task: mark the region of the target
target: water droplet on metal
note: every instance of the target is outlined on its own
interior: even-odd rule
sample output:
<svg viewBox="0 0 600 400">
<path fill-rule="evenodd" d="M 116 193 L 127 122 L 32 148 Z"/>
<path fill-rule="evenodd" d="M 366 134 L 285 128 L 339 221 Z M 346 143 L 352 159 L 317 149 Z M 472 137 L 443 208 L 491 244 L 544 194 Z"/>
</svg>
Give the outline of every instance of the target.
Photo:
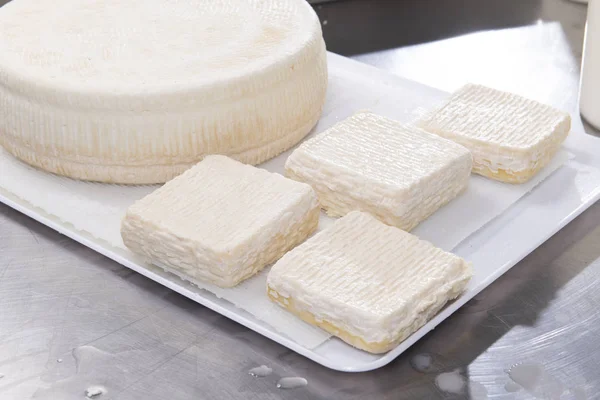
<svg viewBox="0 0 600 400">
<path fill-rule="evenodd" d="M 258 377 L 264 377 L 269 375 L 272 373 L 272 369 L 265 365 L 261 365 L 261 366 L 250 369 L 248 372 L 251 376 Z"/>
<path fill-rule="evenodd" d="M 413 357 L 410 362 L 411 366 L 416 370 L 420 372 L 424 372 L 428 371 L 431 367 L 433 360 L 433 359 L 432 355 L 424 353 L 425 354 L 418 354 Z"/>
<path fill-rule="evenodd" d="M 284 377 L 279 380 L 277 384 L 277 388 L 282 389 L 293 389 L 301 387 L 307 386 L 308 383 L 306 379 L 301 377 Z"/>
<path fill-rule="evenodd" d="M 466 381 L 464 377 L 461 375 L 458 369 L 451 372 L 442 373 L 437 376 L 435 380 L 436 386 L 441 390 L 445 392 L 455 394 L 459 394 L 463 393 Z"/>
<path fill-rule="evenodd" d="M 93 398 L 97 396 L 99 396 L 105 393 L 106 391 L 103 387 L 99 386 L 91 386 L 86 389 L 85 394 L 87 398 Z"/>
</svg>

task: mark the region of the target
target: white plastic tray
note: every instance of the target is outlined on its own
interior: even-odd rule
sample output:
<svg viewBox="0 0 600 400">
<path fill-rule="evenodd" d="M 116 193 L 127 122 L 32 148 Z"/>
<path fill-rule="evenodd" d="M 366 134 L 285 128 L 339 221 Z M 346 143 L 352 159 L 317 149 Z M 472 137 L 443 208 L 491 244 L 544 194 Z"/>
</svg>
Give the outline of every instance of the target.
<svg viewBox="0 0 600 400">
<path fill-rule="evenodd" d="M 393 350 L 383 355 L 373 355 L 357 350 L 337 339 L 331 339 L 312 350 L 302 346 L 246 312 L 206 291 L 200 290 L 155 267 L 146 267 L 132 254 L 109 245 L 63 222 L 7 191 L 0 189 L 0 201 L 67 236 L 165 286 L 327 367 L 338 370 L 352 372 L 372 370 L 386 365 L 547 239 L 600 198 L 600 140 L 583 134 L 579 119 L 574 122 L 573 133 L 564 145 L 574 157 L 509 209 L 462 242 L 454 251 L 472 262 L 475 267 L 475 275 L 466 293 L 439 313 L 435 318 Z M 336 94 L 329 97 L 329 101 L 335 101 L 337 112 L 335 119 L 340 119 L 357 111 L 353 105 L 361 103 L 355 101 L 360 94 L 356 87 L 378 94 L 371 103 L 387 110 L 401 120 L 410 120 L 424 109 L 444 98 L 447 94 L 419 84 L 402 79 L 373 68 L 336 55 L 329 54 L 329 68 L 335 78 L 328 88 Z"/>
</svg>

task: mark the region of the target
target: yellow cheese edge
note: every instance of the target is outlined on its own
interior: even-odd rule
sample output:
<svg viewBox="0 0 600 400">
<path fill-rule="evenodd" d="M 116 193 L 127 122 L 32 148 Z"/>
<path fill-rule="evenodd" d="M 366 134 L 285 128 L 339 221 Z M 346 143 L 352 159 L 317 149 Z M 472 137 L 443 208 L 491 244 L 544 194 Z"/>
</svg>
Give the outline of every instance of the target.
<svg viewBox="0 0 600 400">
<path fill-rule="evenodd" d="M 473 169 L 473 173 L 475 173 L 491 179 L 506 183 L 518 184 L 525 183 L 535 176 L 545 165 L 540 165 L 535 168 L 517 172 L 515 172 L 503 169 L 499 169 L 496 171 L 491 170 L 490 168 L 484 165 L 474 165 Z"/>
<path fill-rule="evenodd" d="M 301 319 L 311 325 L 316 326 L 341 339 L 345 342 L 357 348 L 371 353 L 378 354 L 385 353 L 397 346 L 401 342 L 406 339 L 406 336 L 392 342 L 368 342 L 361 338 L 351 334 L 330 322 L 323 320 L 318 321 L 314 315 L 308 311 L 302 310 L 296 307 L 293 298 L 283 296 L 271 287 L 267 285 L 267 294 L 270 299 Z"/>
</svg>

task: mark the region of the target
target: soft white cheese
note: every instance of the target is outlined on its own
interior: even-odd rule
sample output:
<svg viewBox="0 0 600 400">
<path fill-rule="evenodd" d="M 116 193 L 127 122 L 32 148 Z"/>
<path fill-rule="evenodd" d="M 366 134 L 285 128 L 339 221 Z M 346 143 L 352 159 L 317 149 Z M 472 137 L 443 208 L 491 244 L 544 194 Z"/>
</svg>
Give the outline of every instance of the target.
<svg viewBox="0 0 600 400">
<path fill-rule="evenodd" d="M 286 161 L 286 176 L 310 184 L 317 191 L 321 205 L 331 216 L 342 216 L 353 210 L 367 211 L 386 223 L 409 230 L 454 198 L 466 188 L 471 173 L 472 157 L 466 148 L 443 138 L 371 113 L 364 112 L 355 115 L 337 124 L 328 130 L 305 142 Z"/>
<path fill-rule="evenodd" d="M 355 341 L 351 344 L 369 351 L 386 351 L 399 343 L 424 324 L 440 310 L 446 302 L 458 296 L 464 289 L 472 274 L 470 265 L 457 256 L 443 251 L 409 233 L 382 223 L 365 213 L 352 212 L 282 257 L 272 268 L 268 275 L 267 286 L 271 297 L 284 306 L 293 302 L 296 312 L 311 314 L 318 325 L 325 322 L 333 334 L 344 333 L 360 339 L 362 343 Z"/>
<path fill-rule="evenodd" d="M 276 260 L 288 250 L 301 242 L 317 228 L 319 209 L 316 195 L 310 186 L 287 179 L 280 175 L 237 162 L 224 156 L 208 156 L 205 160 L 134 204 L 129 208 L 123 221 L 121 231 L 124 244 L 132 251 L 143 256 L 154 263 L 195 280 L 205 281 L 224 287 L 234 286 Z"/>
<path fill-rule="evenodd" d="M 162 183 L 181 173 L 209 154 L 223 154 L 250 164 L 256 164 L 275 156 L 297 143 L 313 128 L 321 113 L 327 85 L 326 52 L 318 17 L 305 0 L 114 0 L 92 1 L 70 0 L 14 0 L 0 8 L 0 145 L 25 162 L 48 171 L 80 179 L 122 183 Z"/>
<path fill-rule="evenodd" d="M 503 181 L 518 183 L 527 181 L 549 162 L 569 133 L 571 122 L 569 114 L 540 103 L 517 95 L 496 90 L 479 85 L 468 84 L 453 94 L 448 101 L 419 120 L 416 125 L 427 131 L 454 141 L 466 147 L 472 152 L 474 159 L 473 171 L 485 176 Z"/>
</svg>

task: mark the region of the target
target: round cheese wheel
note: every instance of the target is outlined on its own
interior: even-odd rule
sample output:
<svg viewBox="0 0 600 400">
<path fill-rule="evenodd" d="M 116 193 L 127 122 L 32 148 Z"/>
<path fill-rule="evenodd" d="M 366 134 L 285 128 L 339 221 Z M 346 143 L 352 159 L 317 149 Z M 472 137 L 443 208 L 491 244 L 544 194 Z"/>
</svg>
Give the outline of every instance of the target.
<svg viewBox="0 0 600 400">
<path fill-rule="evenodd" d="M 32 165 L 54 173 L 85 180 L 131 184 L 161 183 L 173 178 L 209 154 L 223 154 L 249 164 L 257 164 L 275 156 L 299 142 L 314 126 L 321 114 L 327 87 L 326 51 L 319 20 L 306 0 L 14 0 L 0 9 L 0 144 L 13 155 Z"/>
</svg>

